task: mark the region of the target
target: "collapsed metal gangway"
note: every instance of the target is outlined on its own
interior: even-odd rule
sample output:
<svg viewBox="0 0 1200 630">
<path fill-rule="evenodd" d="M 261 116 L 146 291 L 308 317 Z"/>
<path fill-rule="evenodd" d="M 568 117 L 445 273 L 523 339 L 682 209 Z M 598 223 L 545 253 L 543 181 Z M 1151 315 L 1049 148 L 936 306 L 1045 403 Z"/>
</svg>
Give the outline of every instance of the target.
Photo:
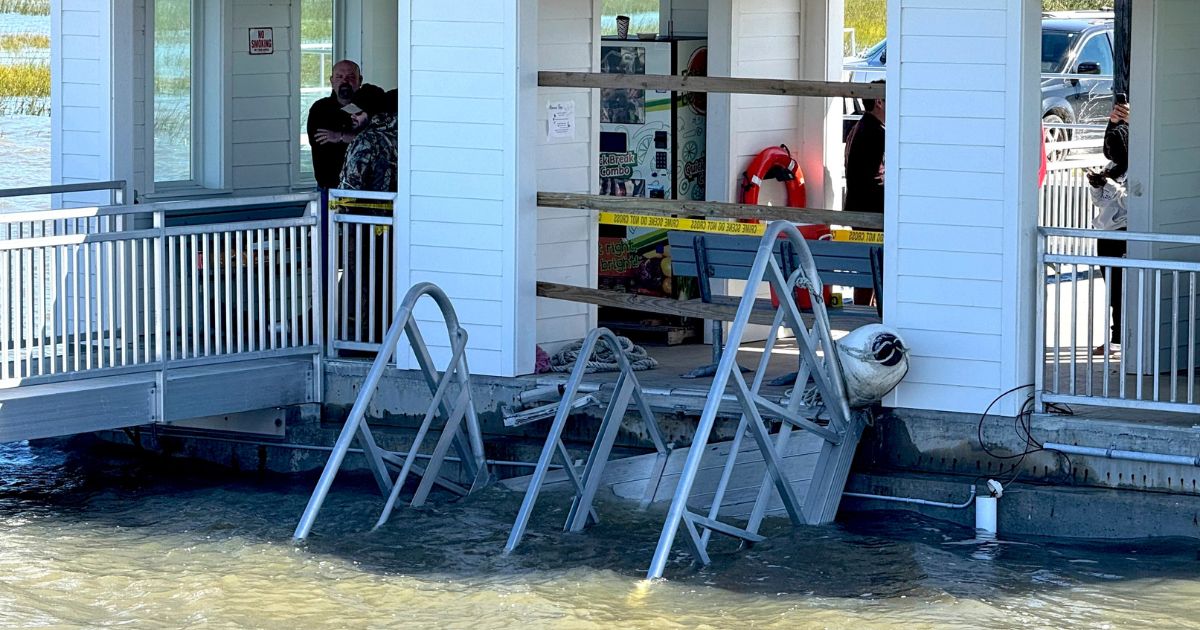
<svg viewBox="0 0 1200 630">
<path fill-rule="evenodd" d="M 356 437 L 370 469 L 386 501 L 374 528 L 385 523 L 394 509 L 408 476 L 415 473 L 421 478 L 410 504 L 413 508 L 423 505 L 435 483 L 459 495 L 471 494 L 485 487 L 492 479 L 485 456 L 481 428 L 473 398 L 466 355 L 467 332 L 460 324 L 450 300 L 440 288 L 430 283 L 418 283 L 409 290 L 395 312 L 395 317 L 384 338 L 381 350 L 373 362 L 294 534 L 296 540 L 305 539 L 309 534 L 333 482 Z M 389 362 L 397 350 L 402 336 L 407 336 L 408 342 L 432 395 L 431 401 L 409 449 L 405 454 L 388 450 L 377 445 L 365 417 L 368 407 Z M 414 316 L 414 307 L 423 296 L 431 298 L 439 307 L 446 326 L 451 346 L 451 355 L 444 369 L 439 373 Z M 467 477 L 473 481 L 466 487 L 441 476 L 441 469 L 452 446 L 456 451 Z M 415 463 L 424 442 L 439 419 L 443 420 L 441 431 L 426 466 Z M 392 477 L 388 466 L 398 469 L 396 477 Z"/>
<path fill-rule="evenodd" d="M 610 332 L 599 328 L 588 336 L 566 388 L 505 550 L 512 551 L 521 540 L 552 460 L 557 454 L 576 493 L 565 529 L 578 532 L 596 518 L 591 504 L 600 485 L 622 417 L 631 399 L 637 401 L 640 414 L 658 450 L 642 502 L 646 507 L 665 486 L 675 486 L 647 578 L 662 578 L 679 530 L 685 530 L 684 540 L 692 556 L 701 563 L 709 564 L 708 546 L 713 532 L 751 543 L 765 540 L 757 531 L 768 512 L 778 504 L 795 525 L 829 523 L 834 519 L 859 439 L 868 419 L 867 410 L 851 409 L 839 357 L 834 345 L 822 294 L 822 285 L 812 256 L 800 232 L 788 221 L 770 223 L 760 244 L 728 336 L 730 349 L 740 346 L 758 302 L 760 283 L 768 282 L 780 298 L 753 381 L 747 383 L 736 360 L 736 352 L 722 353 L 690 447 L 669 451 L 635 375 L 625 362 L 580 479 L 560 438 L 568 416 L 578 407 L 578 391 L 586 363 L 599 339 L 619 348 Z M 801 358 L 796 390 L 781 405 L 759 394 L 772 351 L 784 327 L 792 330 Z M 756 452 L 763 459 L 752 463 L 765 469 L 760 482 L 751 486 L 753 506 L 748 513 L 736 512 L 745 522 L 731 523 L 727 500 L 740 458 L 749 465 L 747 454 Z M 732 388 L 741 413 L 733 443 L 726 448 L 710 448 L 709 440 L 728 388 Z M 812 474 L 803 484 L 790 480 L 780 455 L 793 452 L 789 440 L 814 440 Z M 705 457 L 722 458 L 720 478 L 700 496 L 692 494 Z M 773 252 L 779 237 L 792 241 L 798 261 L 796 271 L 786 278 Z M 814 311 L 806 324 L 795 301 L 792 286 L 809 292 Z M 672 466 L 670 483 L 664 481 L 663 469 L 677 457 L 687 457 L 676 474 Z M 779 430 L 772 434 L 766 418 L 781 420 Z M 750 435 L 756 448 L 742 449 L 745 436 Z"/>
</svg>

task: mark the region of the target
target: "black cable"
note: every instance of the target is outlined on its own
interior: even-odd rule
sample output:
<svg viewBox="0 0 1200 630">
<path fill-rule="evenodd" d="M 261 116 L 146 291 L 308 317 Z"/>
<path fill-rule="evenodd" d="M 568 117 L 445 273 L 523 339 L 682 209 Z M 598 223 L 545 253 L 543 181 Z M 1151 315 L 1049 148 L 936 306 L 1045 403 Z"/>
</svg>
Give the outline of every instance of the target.
<svg viewBox="0 0 1200 630">
<path fill-rule="evenodd" d="M 998 455 L 989 449 L 984 441 L 982 433 L 982 427 L 985 420 L 990 413 L 991 408 L 1004 397 L 1022 389 L 1035 386 L 1032 383 L 1011 388 L 997 396 L 988 406 L 980 417 L 977 427 L 977 439 L 982 449 L 990 456 L 999 460 L 1009 460 L 1024 457 L 1025 453 L 1018 455 Z"/>
</svg>

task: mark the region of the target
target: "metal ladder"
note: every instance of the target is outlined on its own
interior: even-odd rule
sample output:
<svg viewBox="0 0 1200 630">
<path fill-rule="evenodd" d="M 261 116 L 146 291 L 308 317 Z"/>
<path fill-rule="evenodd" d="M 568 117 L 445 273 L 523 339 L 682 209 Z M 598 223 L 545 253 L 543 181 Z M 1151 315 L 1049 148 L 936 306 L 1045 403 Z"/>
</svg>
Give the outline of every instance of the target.
<svg viewBox="0 0 1200 630">
<path fill-rule="evenodd" d="M 707 547 L 713 531 L 751 543 L 765 539 L 757 533 L 774 490 L 794 525 L 829 523 L 835 516 L 857 444 L 867 420 L 866 411 L 850 410 L 837 351 L 833 344 L 828 316 L 821 296 L 822 286 L 811 254 L 800 232 L 788 221 L 772 221 L 762 239 L 731 327 L 727 344 L 731 350 L 722 354 L 646 577 L 652 579 L 662 577 L 680 527 L 686 531 L 685 541 L 695 560 L 708 565 Z M 742 414 L 712 502 L 704 515 L 687 505 L 726 389 L 732 383 Z M 744 434 L 752 435 L 767 467 L 748 523 L 743 528 L 719 520 L 722 501 L 728 488 Z M 735 359 L 756 302 L 760 281 L 772 284 L 779 303 L 753 382 L 747 384 Z M 783 407 L 759 395 L 762 379 L 782 326 L 793 330 L 801 359 L 796 389 Z M 814 476 L 802 502 L 783 473 L 780 456 L 795 427 L 810 432 L 823 440 Z M 793 275 L 785 278 L 772 251 L 781 235 L 792 243 L 799 263 Z M 790 288 L 797 285 L 811 292 L 813 309 L 812 326 L 805 325 Z M 810 377 L 821 400 L 818 406 L 805 406 L 803 390 Z M 763 419 L 763 411 L 784 421 L 773 439 Z M 814 422 L 818 417 L 828 420 L 827 427 Z"/>
<path fill-rule="evenodd" d="M 431 283 L 420 283 L 413 286 L 404 297 L 384 338 L 382 348 L 373 362 L 294 534 L 294 539 L 303 540 L 308 536 L 336 475 L 356 436 L 381 491 L 387 498 L 375 529 L 385 523 L 393 510 L 409 473 L 416 473 L 421 479 L 410 505 L 414 507 L 423 506 L 434 483 L 460 495 L 470 494 L 484 488 L 491 480 L 484 452 L 481 428 L 473 399 L 466 356 L 467 332 L 461 327 L 450 300 L 440 288 Z M 388 451 L 377 445 L 365 418 L 366 412 L 387 365 L 396 351 L 402 335 L 406 336 L 432 395 L 432 399 L 408 453 Z M 424 296 L 431 298 L 440 309 L 447 328 L 452 350 L 450 359 L 443 371 L 438 373 L 413 314 L 416 303 Z M 441 468 L 451 446 L 455 448 L 468 477 L 474 479 L 468 489 L 440 476 Z M 443 418 L 445 422 L 427 465 L 423 467 L 415 462 L 425 439 L 437 418 Z M 400 469 L 394 480 L 387 466 Z"/>
<path fill-rule="evenodd" d="M 581 532 L 589 522 L 596 523 L 599 519 L 592 505 L 617 435 L 631 402 L 635 404 L 658 452 L 642 506 L 648 506 L 665 468 L 670 450 L 633 370 L 615 335 L 606 328 L 595 328 L 586 337 L 567 383 L 564 387 L 562 397 L 505 548 L 506 554 L 515 550 L 523 536 L 550 466 L 555 456 L 559 457 L 567 477 L 576 492 L 563 531 Z M 592 395 L 578 396 L 578 390 L 586 373 L 587 364 L 599 343 L 605 343 L 618 358 L 620 372 L 583 472 L 580 478 L 561 437 L 569 417 L 580 405 L 576 403 L 581 399 L 594 399 Z"/>
</svg>

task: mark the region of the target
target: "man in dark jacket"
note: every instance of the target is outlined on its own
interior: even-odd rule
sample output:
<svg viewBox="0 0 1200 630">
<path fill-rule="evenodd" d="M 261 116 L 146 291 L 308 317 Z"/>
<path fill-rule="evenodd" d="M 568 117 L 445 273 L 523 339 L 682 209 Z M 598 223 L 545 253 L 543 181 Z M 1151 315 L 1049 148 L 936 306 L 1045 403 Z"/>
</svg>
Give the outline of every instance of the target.
<svg viewBox="0 0 1200 630">
<path fill-rule="evenodd" d="M 358 64 L 349 60 L 341 60 L 334 65 L 330 81 L 332 90 L 330 95 L 317 101 L 311 106 L 307 123 L 307 131 L 312 151 L 312 158 L 315 178 L 319 187 L 325 189 L 337 188 L 347 149 L 355 134 L 350 116 L 342 109 L 350 103 L 355 93 L 361 86 L 362 78 Z"/>
<path fill-rule="evenodd" d="M 385 192 L 396 192 L 397 158 L 397 109 L 394 97 L 389 104 L 389 97 L 380 87 L 365 84 L 355 95 L 351 103 L 344 108 L 353 118 L 356 135 L 347 150 L 339 187 L 343 189 Z"/>
<path fill-rule="evenodd" d="M 885 128 L 885 103 L 883 99 L 864 99 L 864 113 L 847 137 L 845 155 L 846 192 L 844 210 L 849 211 L 880 213 L 884 212 Z M 854 304 L 869 305 L 875 298 L 873 289 L 855 288 L 854 293 Z M 883 79 L 872 82 L 883 85 Z"/>
<path fill-rule="evenodd" d="M 845 159 L 846 193 L 844 210 L 850 211 L 882 213 L 884 208 L 883 183 L 885 163 L 884 157 L 885 139 L 885 101 L 881 99 L 864 99 L 865 112 L 851 131 L 846 142 Z M 872 82 L 882 84 L 882 80 Z"/>
</svg>

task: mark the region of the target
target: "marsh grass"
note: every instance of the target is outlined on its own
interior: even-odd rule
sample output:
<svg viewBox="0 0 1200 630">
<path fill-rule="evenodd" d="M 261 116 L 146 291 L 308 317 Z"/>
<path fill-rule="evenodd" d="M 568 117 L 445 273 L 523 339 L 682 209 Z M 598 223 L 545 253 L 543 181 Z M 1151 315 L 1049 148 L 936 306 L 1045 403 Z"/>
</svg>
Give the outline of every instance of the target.
<svg viewBox="0 0 1200 630">
<path fill-rule="evenodd" d="M 11 53 L 19 52 L 32 49 L 48 49 L 50 46 L 50 39 L 48 35 L 37 33 L 13 33 L 9 34 L 0 35 L 0 51 Z"/>
<path fill-rule="evenodd" d="M 861 52 L 882 40 L 886 35 L 887 23 L 886 18 L 886 0 L 847 0 L 845 4 L 845 28 L 855 28 L 855 35 L 858 51 L 852 51 L 849 46 L 850 42 L 849 38 L 845 38 L 844 49 L 844 54 L 849 55 L 855 52 Z"/>
<path fill-rule="evenodd" d="M 50 0 L 0 0 L 0 13 L 14 13 L 28 15 L 49 15 L 50 9 Z"/>
</svg>

